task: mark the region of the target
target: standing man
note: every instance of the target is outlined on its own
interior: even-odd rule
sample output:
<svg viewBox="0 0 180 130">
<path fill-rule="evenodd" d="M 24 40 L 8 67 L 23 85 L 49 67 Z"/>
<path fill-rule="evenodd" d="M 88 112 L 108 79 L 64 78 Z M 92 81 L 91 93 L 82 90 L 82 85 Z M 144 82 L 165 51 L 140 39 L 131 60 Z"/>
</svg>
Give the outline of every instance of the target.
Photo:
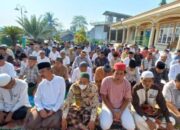
<svg viewBox="0 0 180 130">
<path fill-rule="evenodd" d="M 60 110 L 63 104 L 65 95 L 65 82 L 63 78 L 58 76 L 53 75 L 50 63 L 46 62 L 38 64 L 38 68 L 42 78 L 44 78 L 43 79 L 38 86 L 38 88 L 35 94 L 35 108 L 31 110 L 31 111 L 28 117 L 27 118 L 25 125 L 25 128 L 33 129 L 48 128 L 60 128 L 59 123 L 59 122 L 61 118 L 61 112 Z"/>
<path fill-rule="evenodd" d="M 27 90 L 28 88 L 27 83 L 22 80 L 18 79 L 15 79 L 7 74 L 3 73 L 1 74 L 0 75 L 0 127 L 6 125 L 7 125 L 10 123 L 16 123 L 13 121 L 21 120 L 25 119 L 28 109 L 30 106 L 28 98 Z"/>
<path fill-rule="evenodd" d="M 169 112 L 167 108 L 165 100 L 163 96 L 160 88 L 156 85 L 154 85 L 153 78 L 154 80 L 154 76 L 152 72 L 150 71 L 144 71 L 141 76 L 141 80 L 140 84 L 135 85 L 133 91 L 133 99 L 132 104 L 135 110 L 134 117 L 137 128 L 141 130 L 152 130 L 165 128 L 168 130 L 173 130 L 173 126 L 170 120 Z M 156 107 L 158 104 L 159 108 Z M 163 125 L 163 122 L 165 126 L 161 126 Z"/>
<path fill-rule="evenodd" d="M 104 130 L 108 130 L 111 126 L 114 120 L 115 121 L 121 121 L 123 127 L 128 130 L 135 130 L 135 126 L 134 121 L 129 109 L 128 110 L 128 106 L 132 99 L 131 92 L 131 86 L 129 82 L 124 78 L 125 76 L 126 65 L 122 63 L 116 63 L 114 66 L 114 74 L 111 76 L 106 77 L 102 82 L 100 93 L 102 97 L 103 102 L 102 111 L 100 115 L 100 124 L 102 129 Z"/>
</svg>

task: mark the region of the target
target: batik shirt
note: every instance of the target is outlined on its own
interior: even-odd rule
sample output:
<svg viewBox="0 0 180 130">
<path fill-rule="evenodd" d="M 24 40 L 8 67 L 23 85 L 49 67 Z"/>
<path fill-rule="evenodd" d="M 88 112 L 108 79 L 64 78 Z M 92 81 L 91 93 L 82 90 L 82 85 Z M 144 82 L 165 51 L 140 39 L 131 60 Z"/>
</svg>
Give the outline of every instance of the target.
<svg viewBox="0 0 180 130">
<path fill-rule="evenodd" d="M 97 112 L 97 110 L 99 106 L 98 94 L 98 90 L 95 84 L 90 83 L 85 90 L 81 90 L 79 86 L 79 82 L 75 82 L 77 83 L 74 83 L 71 87 L 67 98 L 65 102 L 62 111 L 63 109 L 63 118 L 67 118 L 68 113 L 71 106 L 73 105 L 77 105 L 77 106 L 82 108 L 89 109 L 91 112 L 91 119 L 89 120 L 94 121 L 96 120 Z"/>
</svg>

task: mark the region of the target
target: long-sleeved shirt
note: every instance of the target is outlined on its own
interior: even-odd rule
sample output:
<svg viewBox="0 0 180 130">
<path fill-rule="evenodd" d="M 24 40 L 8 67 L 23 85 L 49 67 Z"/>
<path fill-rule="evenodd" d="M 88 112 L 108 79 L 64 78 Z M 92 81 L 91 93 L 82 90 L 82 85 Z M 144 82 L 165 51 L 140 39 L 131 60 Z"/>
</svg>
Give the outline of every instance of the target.
<svg viewBox="0 0 180 130">
<path fill-rule="evenodd" d="M 103 66 L 106 64 L 109 64 L 109 62 L 107 58 L 106 57 L 102 58 L 98 57 L 95 59 L 95 65 L 96 67 Z"/>
<path fill-rule="evenodd" d="M 158 73 L 156 70 L 156 68 L 151 68 L 150 70 L 154 75 L 154 83 L 159 84 L 161 83 L 161 80 L 166 80 L 164 81 L 168 82 L 168 73 L 166 69 L 161 73 Z"/>
<path fill-rule="evenodd" d="M 20 74 L 18 75 L 21 76 L 26 76 L 26 82 L 28 83 L 32 83 L 36 84 L 37 83 L 38 75 L 39 77 L 39 72 L 37 66 L 38 65 L 35 65 L 31 68 L 28 66 L 21 70 Z"/>
<path fill-rule="evenodd" d="M 79 67 L 75 69 L 74 69 L 72 74 L 71 81 L 73 83 L 80 79 L 80 76 L 81 72 L 79 68 Z M 87 71 L 85 71 L 89 74 L 90 78 L 90 81 L 92 81 L 92 69 L 88 67 L 87 66 Z"/>
<path fill-rule="evenodd" d="M 15 79 L 15 84 L 12 89 L 8 89 L 0 88 L 0 111 L 10 112 L 14 112 L 20 108 L 20 107 L 25 106 L 30 107 L 30 103 L 29 102 L 27 90 L 28 90 L 28 86 L 26 82 L 22 80 L 18 79 Z"/>
<path fill-rule="evenodd" d="M 14 66 L 10 63 L 8 62 L 4 62 L 6 63 L 2 66 L 0 66 L 0 75 L 2 73 L 6 73 L 12 77 L 15 78 L 17 76 L 16 73 Z"/>
<path fill-rule="evenodd" d="M 60 109 L 63 104 L 65 95 L 65 82 L 63 78 L 59 76 L 56 76 L 54 75 L 52 80 L 50 81 L 49 81 L 45 79 L 42 80 L 39 85 L 36 94 L 35 92 L 35 97 L 34 99 L 35 105 L 38 111 L 42 110 L 43 109 L 51 110 L 55 112 L 56 112 Z"/>
<path fill-rule="evenodd" d="M 180 63 L 175 63 L 177 64 L 172 65 L 169 70 L 169 75 L 168 73 L 169 80 L 175 80 L 176 77 L 179 72 L 180 74 Z"/>
<path fill-rule="evenodd" d="M 130 82 L 136 81 L 136 83 L 139 83 L 140 81 L 140 74 L 137 67 L 136 67 L 134 71 L 131 71 L 129 67 L 127 67 L 126 70 L 126 79 Z"/>
<path fill-rule="evenodd" d="M 49 57 L 51 61 L 55 61 L 59 56 L 60 58 L 60 55 L 58 51 L 55 52 L 51 51 L 49 55 Z"/>
<path fill-rule="evenodd" d="M 91 62 L 87 57 L 83 58 L 81 56 L 77 56 L 75 59 L 74 63 L 73 61 L 72 69 L 74 69 L 78 67 L 79 67 L 80 63 L 84 61 L 88 64 L 89 67 L 92 67 L 92 63 Z"/>
<path fill-rule="evenodd" d="M 63 116 L 61 117 L 66 118 L 67 118 L 68 113 L 71 106 L 75 103 L 80 107 L 87 108 L 85 109 L 89 108 L 91 111 L 91 116 L 90 120 L 93 121 L 97 120 L 96 119 L 97 113 L 98 106 L 99 108 L 98 91 L 97 86 L 92 83 L 89 83 L 86 89 L 85 90 L 81 90 L 79 86 L 80 85 L 79 82 L 77 82 L 73 84 L 70 89 L 69 93 L 65 102 L 62 111 L 63 109 Z"/>
<path fill-rule="evenodd" d="M 152 85 L 150 89 L 147 91 L 146 90 L 143 86 L 141 82 L 140 84 L 135 85 L 135 87 L 133 89 L 132 100 L 133 98 L 132 104 L 135 110 L 140 116 L 147 116 L 149 115 L 145 115 L 145 114 L 142 108 L 140 107 L 147 101 L 148 105 L 152 106 L 154 109 L 156 105 L 158 105 L 165 118 L 168 123 L 169 121 L 169 112 L 167 108 L 165 100 L 159 87 L 155 85 Z M 145 93 L 147 92 L 147 94 Z M 147 96 L 147 99 L 146 98 Z"/>
</svg>

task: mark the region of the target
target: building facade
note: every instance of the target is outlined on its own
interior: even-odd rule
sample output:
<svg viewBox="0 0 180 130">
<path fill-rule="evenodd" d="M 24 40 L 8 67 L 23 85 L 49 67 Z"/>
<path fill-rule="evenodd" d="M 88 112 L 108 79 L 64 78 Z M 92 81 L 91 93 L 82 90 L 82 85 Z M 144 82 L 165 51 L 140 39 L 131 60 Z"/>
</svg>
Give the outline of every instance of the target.
<svg viewBox="0 0 180 130">
<path fill-rule="evenodd" d="M 92 39 L 96 40 L 109 41 L 109 35 L 110 25 L 114 23 L 123 20 L 121 19 L 126 19 L 130 17 L 131 17 L 131 16 L 124 14 L 118 13 L 107 11 L 106 10 L 103 14 L 105 17 L 105 21 L 101 22 L 94 22 L 90 24 L 93 26 L 94 26 L 88 33 L 89 38 Z"/>
<path fill-rule="evenodd" d="M 136 43 L 140 45 L 150 47 L 154 46 L 160 49 L 170 48 L 173 49 L 180 49 L 180 0 L 177 0 L 177 1 L 167 4 L 164 5 L 154 9 L 135 16 L 129 18 L 119 22 L 115 23 L 110 26 L 109 39 L 109 41 L 115 41 L 119 43 Z"/>
</svg>

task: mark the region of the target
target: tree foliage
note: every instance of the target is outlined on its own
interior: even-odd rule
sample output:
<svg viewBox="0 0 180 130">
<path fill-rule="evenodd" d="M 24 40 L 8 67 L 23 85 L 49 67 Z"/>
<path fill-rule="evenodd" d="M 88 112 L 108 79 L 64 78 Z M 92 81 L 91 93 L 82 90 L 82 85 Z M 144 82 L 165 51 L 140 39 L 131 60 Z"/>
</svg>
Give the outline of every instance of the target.
<svg viewBox="0 0 180 130">
<path fill-rule="evenodd" d="M 83 16 L 74 16 L 71 24 L 71 31 L 76 32 L 82 29 L 86 30 L 88 28 L 86 27 L 88 24 L 85 17 Z"/>
<path fill-rule="evenodd" d="M 75 39 L 74 40 L 76 44 L 83 44 L 87 42 L 87 38 L 85 30 L 82 28 L 82 29 L 78 31 L 75 33 L 75 38 L 74 36 Z"/>
<path fill-rule="evenodd" d="M 34 40 L 36 41 L 45 39 L 49 39 L 50 34 L 51 36 L 52 30 L 49 28 L 48 23 L 48 22 L 43 19 L 42 19 L 41 15 L 38 19 L 35 15 L 32 15 L 29 20 L 27 17 L 24 17 L 24 19 L 18 18 L 17 22 L 22 26 L 26 34 L 29 38 Z"/>
<path fill-rule="evenodd" d="M 10 41 L 12 45 L 15 46 L 18 40 L 18 38 L 19 40 L 23 33 L 23 30 L 20 28 L 16 26 L 5 26 L 4 28 L 3 26 L 1 33 L 0 31 L 1 35 L 1 38 L 4 39 L 9 39 L 10 40 L 9 43 Z"/>
</svg>

